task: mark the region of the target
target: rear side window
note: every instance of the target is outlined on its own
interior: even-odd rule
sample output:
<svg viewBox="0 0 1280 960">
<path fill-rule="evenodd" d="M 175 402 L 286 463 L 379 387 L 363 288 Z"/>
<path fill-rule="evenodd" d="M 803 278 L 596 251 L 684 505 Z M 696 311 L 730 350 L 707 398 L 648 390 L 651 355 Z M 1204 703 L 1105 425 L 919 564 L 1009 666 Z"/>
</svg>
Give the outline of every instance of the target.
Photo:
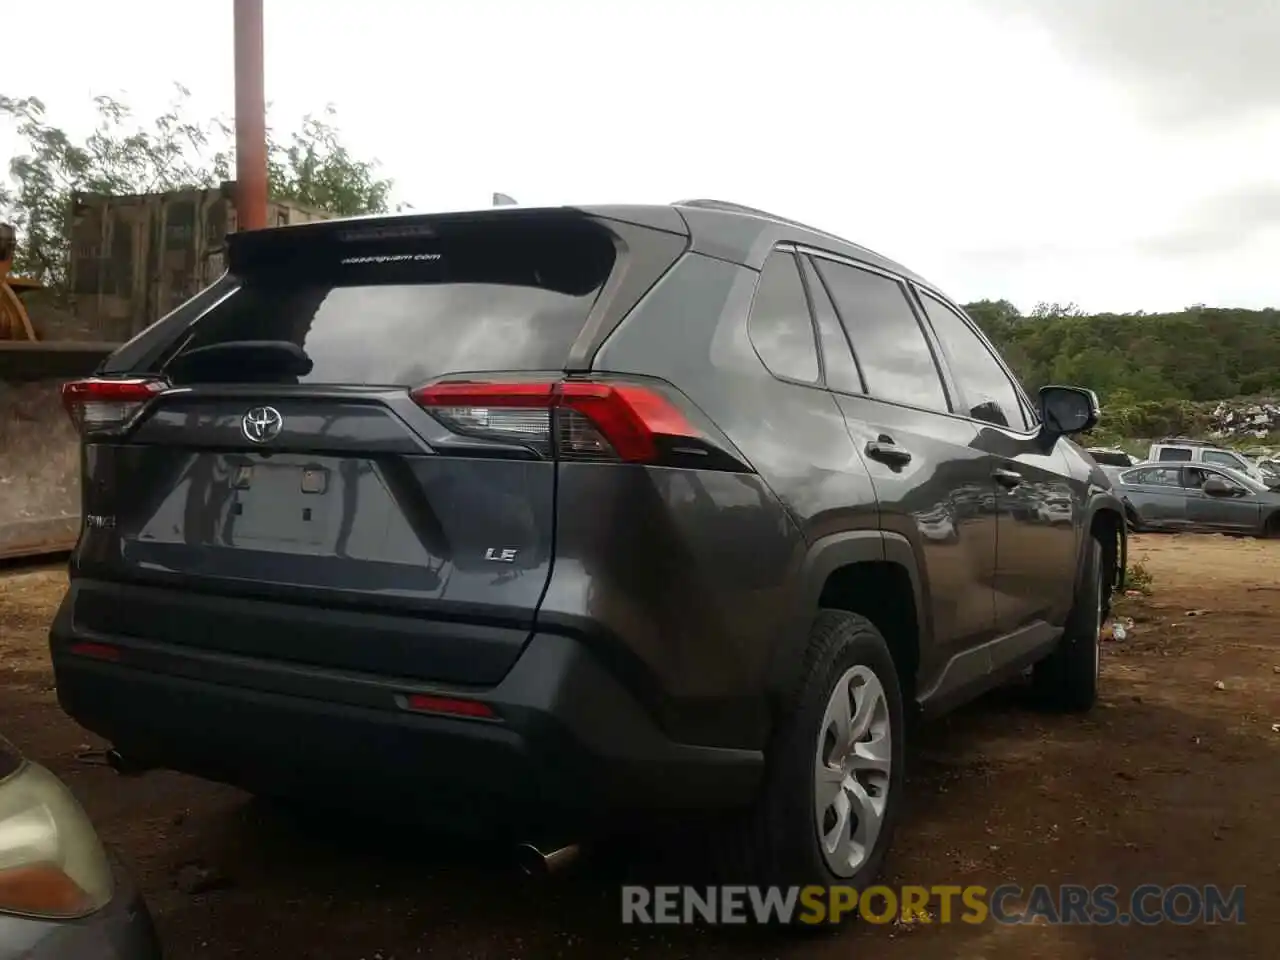
<svg viewBox="0 0 1280 960">
<path fill-rule="evenodd" d="M 1095 462 L 1101 465 L 1122 467 L 1129 466 L 1133 463 L 1126 454 L 1108 451 L 1089 451 Z"/>
<path fill-rule="evenodd" d="M 967 415 L 978 420 L 1019 430 L 1027 429 L 1018 392 L 1011 380 L 992 353 L 961 316 L 941 301 L 924 291 L 920 291 L 925 313 L 946 354 L 953 375 L 968 407 Z"/>
<path fill-rule="evenodd" d="M 888 277 L 821 258 L 814 258 L 818 271 L 828 290 L 853 347 L 869 393 L 877 398 L 938 411 L 948 411 L 947 399 L 931 349 L 908 301 L 902 284 Z"/>
<path fill-rule="evenodd" d="M 1137 484 L 1167 486 L 1176 487 L 1181 485 L 1180 475 L 1181 471 L 1177 468 L 1157 468 L 1154 467 L 1131 471 L 1123 475 L 1123 481 L 1128 484 Z"/>
<path fill-rule="evenodd" d="M 561 369 L 614 265 L 615 249 L 609 234 L 586 222 L 547 229 L 492 224 L 425 236 L 352 238 L 336 227 L 297 238 L 275 236 L 233 268 L 236 291 L 198 318 L 166 369 L 176 382 L 237 380 L 254 350 L 245 341 L 295 345 L 303 358 L 276 379 L 284 382 L 413 386 L 447 373 Z M 236 353 L 193 350 L 236 344 Z"/>
<path fill-rule="evenodd" d="M 764 365 L 775 376 L 807 383 L 817 383 L 820 374 L 812 320 L 794 255 L 786 252 L 776 252 L 767 259 L 760 276 L 748 320 L 748 332 L 751 342 Z"/>
<path fill-rule="evenodd" d="M 1185 448 L 1165 447 L 1160 449 L 1157 459 L 1163 462 L 1188 462 L 1192 460 L 1192 454 L 1191 450 Z"/>
</svg>

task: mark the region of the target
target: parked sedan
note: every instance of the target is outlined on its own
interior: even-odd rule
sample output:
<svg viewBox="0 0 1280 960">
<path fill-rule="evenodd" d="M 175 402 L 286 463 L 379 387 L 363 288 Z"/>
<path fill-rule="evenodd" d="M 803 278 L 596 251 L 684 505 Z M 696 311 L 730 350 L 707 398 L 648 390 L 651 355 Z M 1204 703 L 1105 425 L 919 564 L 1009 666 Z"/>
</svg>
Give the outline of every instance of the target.
<svg viewBox="0 0 1280 960">
<path fill-rule="evenodd" d="M 139 894 L 115 868 L 81 806 L 63 783 L 45 768 L 26 760 L 0 736 L 0 960 L 157 960 L 161 955 L 150 916 Z"/>
<path fill-rule="evenodd" d="M 1280 535 L 1280 493 L 1239 471 L 1205 464 L 1188 465 L 1163 462 L 1148 462 L 1118 473 L 1113 479 L 1114 488 L 1124 504 L 1130 527 L 1142 531 L 1207 530 L 1269 537 Z"/>
</svg>

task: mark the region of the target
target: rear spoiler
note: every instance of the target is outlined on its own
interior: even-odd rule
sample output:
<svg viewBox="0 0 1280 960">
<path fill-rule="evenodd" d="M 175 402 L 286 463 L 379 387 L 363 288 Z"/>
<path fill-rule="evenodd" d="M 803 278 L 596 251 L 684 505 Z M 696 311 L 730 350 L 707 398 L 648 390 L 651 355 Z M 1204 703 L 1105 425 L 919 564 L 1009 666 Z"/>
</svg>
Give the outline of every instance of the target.
<svg viewBox="0 0 1280 960">
<path fill-rule="evenodd" d="M 659 206 L 606 205 L 597 207 L 517 207 L 505 206 L 472 211 L 405 215 L 381 215 L 296 223 L 260 230 L 231 233 L 226 237 L 227 263 L 232 274 L 284 242 L 297 245 L 341 243 L 359 244 L 389 240 L 424 241 L 505 224 L 516 230 L 554 227 L 579 228 L 595 222 L 618 233 L 618 227 L 630 225 L 685 237 L 689 237 L 689 229 L 683 217 L 674 208 Z"/>
</svg>

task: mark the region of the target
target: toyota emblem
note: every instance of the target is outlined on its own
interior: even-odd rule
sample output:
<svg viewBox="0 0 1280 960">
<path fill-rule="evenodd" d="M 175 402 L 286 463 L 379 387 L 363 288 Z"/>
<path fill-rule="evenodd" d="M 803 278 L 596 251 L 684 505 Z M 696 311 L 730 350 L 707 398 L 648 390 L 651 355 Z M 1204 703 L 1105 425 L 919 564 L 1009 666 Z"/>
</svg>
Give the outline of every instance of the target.
<svg viewBox="0 0 1280 960">
<path fill-rule="evenodd" d="M 281 432 L 283 424 L 283 418 L 279 411 L 270 406 L 254 407 L 246 413 L 242 420 L 242 431 L 246 439 L 255 444 L 265 443 L 275 439 Z"/>
</svg>

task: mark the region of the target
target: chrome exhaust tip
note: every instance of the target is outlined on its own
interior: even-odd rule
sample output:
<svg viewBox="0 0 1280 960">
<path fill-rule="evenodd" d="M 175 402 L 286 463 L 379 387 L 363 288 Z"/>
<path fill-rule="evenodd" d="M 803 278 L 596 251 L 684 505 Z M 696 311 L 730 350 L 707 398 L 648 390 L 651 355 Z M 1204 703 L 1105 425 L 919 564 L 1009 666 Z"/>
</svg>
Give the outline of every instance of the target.
<svg viewBox="0 0 1280 960">
<path fill-rule="evenodd" d="M 127 758 L 116 749 L 112 748 L 106 751 L 105 757 L 107 765 L 118 775 L 126 777 L 138 776 L 150 769 L 142 764 L 137 763 Z"/>
<path fill-rule="evenodd" d="M 546 877 L 561 871 L 578 859 L 581 851 L 577 843 L 545 851 L 530 843 L 523 843 L 518 846 L 516 852 L 517 864 L 522 872 L 528 877 Z"/>
</svg>

